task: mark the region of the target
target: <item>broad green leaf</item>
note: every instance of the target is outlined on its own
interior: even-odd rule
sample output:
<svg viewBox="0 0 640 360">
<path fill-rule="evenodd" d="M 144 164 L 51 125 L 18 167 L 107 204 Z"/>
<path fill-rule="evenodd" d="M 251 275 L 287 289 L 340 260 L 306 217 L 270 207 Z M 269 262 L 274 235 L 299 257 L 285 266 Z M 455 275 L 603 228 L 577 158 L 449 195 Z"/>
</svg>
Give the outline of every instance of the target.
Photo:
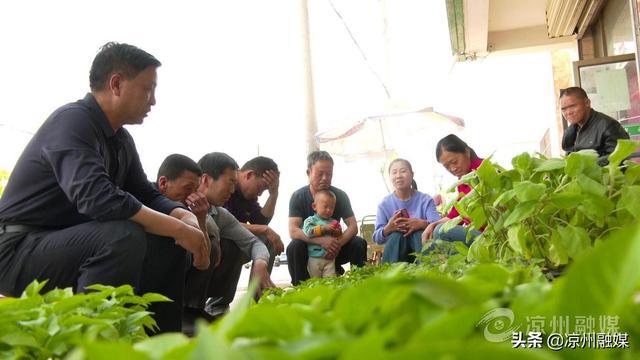
<svg viewBox="0 0 640 360">
<path fill-rule="evenodd" d="M 236 351 L 241 352 L 248 359 L 266 359 L 289 360 L 294 360 L 298 358 L 291 355 L 281 348 L 277 348 L 269 344 L 263 345 L 254 345 L 250 347 L 238 347 Z M 180 359 L 168 358 L 166 360 L 178 360 Z"/>
<path fill-rule="evenodd" d="M 338 290 L 334 287 L 324 284 L 318 284 L 317 286 L 306 288 L 305 291 L 297 291 L 288 293 L 287 296 L 277 298 L 272 301 L 278 304 L 298 304 L 311 305 L 319 311 L 327 311 L 333 303 L 335 297 Z M 269 303 L 269 299 L 264 299 L 264 298 L 259 301 Z"/>
<path fill-rule="evenodd" d="M 550 238 L 549 257 L 555 266 L 564 265 L 568 263 L 568 256 L 565 244 L 561 238 L 559 231 L 556 229 L 554 229 Z"/>
<path fill-rule="evenodd" d="M 330 335 L 322 334 L 317 334 L 313 336 L 308 336 L 295 341 L 289 342 L 281 346 L 282 349 L 293 356 L 298 359 L 332 359 L 339 358 L 339 356 L 351 343 L 354 339 L 344 334 L 334 334 Z"/>
<path fill-rule="evenodd" d="M 371 314 L 379 311 L 380 303 L 387 299 L 394 284 L 400 284 L 394 280 L 383 280 L 376 278 L 370 278 L 343 290 L 336 299 L 333 310 L 336 318 L 340 320 L 349 331 L 355 332 L 365 326 L 369 322 Z M 362 302 L 362 299 L 376 299 L 379 301 L 373 302 Z M 411 289 L 405 288 L 405 297 L 409 295 Z"/>
<path fill-rule="evenodd" d="M 560 239 L 566 250 L 569 257 L 574 258 L 583 252 L 591 247 L 591 240 L 587 232 L 582 228 L 569 225 L 565 227 L 560 227 L 557 229 Z"/>
<path fill-rule="evenodd" d="M 226 334 L 236 326 L 246 314 L 249 307 L 252 302 L 253 295 L 257 288 L 257 280 L 253 279 L 250 284 L 247 292 L 237 303 L 234 310 L 225 315 L 222 319 L 214 324 L 214 328 L 216 329 L 216 335 L 222 337 L 226 338 Z M 224 341 L 220 339 L 215 341 L 221 342 Z"/>
<path fill-rule="evenodd" d="M 14 332 L 10 333 L 3 334 L 0 338 L 0 344 L 3 343 L 13 347 L 20 346 L 24 346 L 36 348 L 40 347 L 43 344 L 39 344 L 35 338 L 30 334 L 26 332 Z"/>
<path fill-rule="evenodd" d="M 532 161 L 531 156 L 530 154 L 525 152 L 525 153 L 518 155 L 512 159 L 512 164 L 515 170 L 519 172 L 524 175 L 529 173 L 529 171 L 532 165 Z"/>
<path fill-rule="evenodd" d="M 83 305 L 87 300 L 88 294 L 75 294 L 77 295 L 64 299 L 62 299 L 53 304 L 53 311 L 58 313 L 62 312 L 66 312 L 77 308 Z"/>
<path fill-rule="evenodd" d="M 519 203 L 509 214 L 504 224 L 505 227 L 508 227 L 516 223 L 520 222 L 530 216 L 535 210 L 538 203 L 537 201 L 528 201 L 530 202 Z"/>
<path fill-rule="evenodd" d="M 504 181 L 506 185 L 510 182 L 514 182 L 521 181 L 522 179 L 522 175 L 516 170 L 512 169 L 500 173 L 500 177 L 502 181 Z M 510 186 L 506 186 L 504 187 L 509 188 L 510 188 Z"/>
<path fill-rule="evenodd" d="M 586 193 L 600 196 L 604 196 L 608 188 L 603 184 L 592 179 L 584 175 L 581 174 L 577 176 L 577 181 L 584 193 Z"/>
<path fill-rule="evenodd" d="M 548 360 L 561 359 L 561 356 L 545 349 L 526 349 L 522 348 L 516 349 L 512 348 L 511 343 L 492 343 L 479 336 L 470 339 L 454 340 L 449 340 L 445 338 L 437 337 L 426 339 L 421 343 L 412 343 L 410 346 L 394 351 L 388 359 L 462 359 L 466 360 L 481 359 L 504 360 Z"/>
<path fill-rule="evenodd" d="M 628 165 L 624 175 L 627 185 L 631 185 L 635 184 L 639 181 L 640 177 L 640 164 L 634 163 L 628 163 Z"/>
<path fill-rule="evenodd" d="M 132 285 L 124 284 L 126 285 L 121 285 L 117 287 L 116 288 L 114 294 L 119 297 L 122 296 L 130 295 L 131 296 L 135 294 L 134 290 Z"/>
<path fill-rule="evenodd" d="M 500 205 L 506 204 L 509 201 L 516 195 L 516 191 L 512 189 L 502 193 L 493 203 L 493 207 L 497 207 Z"/>
<path fill-rule="evenodd" d="M 189 342 L 188 338 L 184 335 L 180 333 L 167 333 L 155 336 L 133 345 L 134 349 L 138 351 L 146 354 L 152 359 L 160 359 L 172 349 L 185 344 Z"/>
<path fill-rule="evenodd" d="M 141 324 L 144 320 L 146 318 L 151 317 L 151 313 L 146 311 L 139 311 L 133 313 L 126 316 L 126 321 L 127 327 L 129 327 Z"/>
<path fill-rule="evenodd" d="M 53 313 L 50 317 L 50 321 L 49 322 L 47 332 L 48 330 L 49 335 L 54 335 L 60 331 L 60 327 L 58 323 L 58 316 L 54 314 Z"/>
<path fill-rule="evenodd" d="M 339 357 L 341 359 L 350 359 L 359 360 L 363 358 L 370 359 L 375 359 L 380 357 L 386 350 L 387 344 L 393 336 L 393 334 L 389 334 L 389 331 L 396 331 L 391 329 L 391 326 L 384 329 L 372 328 L 362 335 L 353 340 L 344 350 Z"/>
<path fill-rule="evenodd" d="M 611 200 L 604 196 L 599 196 L 591 194 L 584 194 L 583 204 L 579 208 L 588 218 L 600 225 L 597 226 L 603 226 L 604 222 L 604 218 L 610 214 L 613 210 L 615 208 L 615 204 Z"/>
<path fill-rule="evenodd" d="M 73 296 L 73 292 L 71 288 L 61 289 L 56 288 L 43 295 L 44 300 L 48 303 L 53 302 L 59 301 L 64 299 Z"/>
<path fill-rule="evenodd" d="M 571 192 L 563 192 L 559 193 L 555 193 L 551 194 L 548 198 L 551 203 L 555 206 L 562 209 L 575 209 L 582 201 L 582 197 L 581 193 Z"/>
<path fill-rule="evenodd" d="M 500 183 L 497 171 L 495 167 L 491 162 L 489 158 L 482 161 L 480 166 L 476 169 L 476 173 L 479 179 L 490 187 L 499 187 Z"/>
<path fill-rule="evenodd" d="M 469 217 L 473 222 L 475 226 L 480 228 L 484 226 L 486 223 L 487 219 L 485 213 L 485 209 L 479 203 L 479 205 L 471 207 L 471 212 L 470 210 Z"/>
<path fill-rule="evenodd" d="M 191 359 L 196 346 L 196 341 L 192 340 L 184 344 L 173 347 L 167 351 L 161 359 L 162 360 L 187 360 Z"/>
<path fill-rule="evenodd" d="M 259 307 L 248 308 L 246 316 L 239 320 L 233 328 L 229 330 L 228 336 L 234 338 L 238 337 L 257 338 L 261 338 L 274 341 L 282 340 L 287 341 L 301 336 L 303 332 L 303 328 L 305 324 L 304 320 L 295 312 L 284 306 L 265 304 Z"/>
<path fill-rule="evenodd" d="M 456 218 L 448 220 L 440 227 L 440 231 L 443 232 L 447 232 L 452 229 L 456 226 L 462 221 L 462 217 L 461 216 L 457 216 Z"/>
<path fill-rule="evenodd" d="M 21 298 L 34 297 L 40 297 L 40 292 L 44 287 L 48 281 L 44 280 L 43 282 L 39 282 L 36 280 L 27 286 L 27 287 L 24 291 L 21 296 Z"/>
<path fill-rule="evenodd" d="M 516 194 L 515 195 L 519 202 L 535 201 L 539 201 L 545 192 L 547 188 L 542 184 L 536 184 L 529 181 L 524 181 L 513 184 Z"/>
<path fill-rule="evenodd" d="M 555 170 L 562 169 L 566 166 L 566 161 L 563 159 L 552 158 L 554 159 L 543 160 L 539 165 L 535 167 L 534 171 L 537 172 L 546 172 Z"/>
<path fill-rule="evenodd" d="M 619 139 L 616 147 L 614 151 L 608 156 L 609 162 L 608 168 L 613 168 L 618 167 L 621 162 L 627 157 L 633 153 L 640 145 L 640 141 L 636 141 L 627 139 Z"/>
<path fill-rule="evenodd" d="M 434 304 L 444 308 L 450 308 L 470 304 L 478 300 L 473 298 L 473 294 L 469 292 L 467 288 L 463 286 L 459 283 L 450 279 L 444 278 L 429 277 L 429 278 L 420 279 L 420 281 L 415 284 L 414 292 Z"/>
<path fill-rule="evenodd" d="M 565 170 L 566 174 L 573 177 L 586 172 L 584 171 L 592 166 L 597 166 L 597 158 L 598 156 L 596 152 L 592 150 L 583 150 L 578 152 L 574 152 L 568 155 L 566 159 L 566 165 Z"/>
<path fill-rule="evenodd" d="M 135 360 L 150 360 L 151 358 L 145 354 L 137 351 L 130 344 L 115 342 L 97 342 L 89 342 L 82 345 L 80 349 L 81 353 L 84 353 L 84 356 L 76 355 L 78 359 L 97 360 L 128 359 Z"/>
<path fill-rule="evenodd" d="M 629 303 L 640 282 L 640 272 L 637 267 L 640 262 L 640 224 L 637 223 L 626 227 L 622 230 L 611 233 L 606 239 L 578 257 L 568 270 L 565 276 L 561 277 L 558 284 L 553 286 L 558 298 L 556 313 L 565 316 L 579 315 L 584 316 L 593 315 L 597 316 L 604 315 L 614 316 L 620 313 L 622 306 Z"/>
<path fill-rule="evenodd" d="M 225 339 L 219 328 L 217 331 L 213 327 L 206 326 L 203 320 L 196 324 L 197 328 L 197 338 L 194 340 L 195 344 L 192 352 L 187 358 L 193 360 L 208 359 L 233 360 L 246 358 L 238 351 L 233 351 Z M 228 331 L 230 325 L 235 325 L 235 321 L 226 324 L 225 330 Z M 225 318 L 233 313 L 233 310 L 229 314 L 225 315 Z"/>
<path fill-rule="evenodd" d="M 620 198 L 617 205 L 617 208 L 625 209 L 637 219 L 640 218 L 640 185 L 634 185 L 632 186 L 626 186 L 622 188 Z"/>
<path fill-rule="evenodd" d="M 474 188 L 470 193 L 461 197 L 460 199 L 456 200 L 453 206 L 458 211 L 459 215 L 463 217 L 468 218 L 470 217 L 468 212 L 469 204 L 477 195 Z"/>
<path fill-rule="evenodd" d="M 513 249 L 515 253 L 522 256 L 526 259 L 530 258 L 530 254 L 527 247 L 524 227 L 519 224 L 514 226 L 513 226 L 508 229 L 508 243 L 512 250 Z"/>
<path fill-rule="evenodd" d="M 495 260 L 491 256 L 489 250 L 485 244 L 487 239 L 482 235 L 478 237 L 474 241 L 469 248 L 469 253 L 468 251 L 467 259 L 470 261 L 488 262 L 492 262 Z"/>
<path fill-rule="evenodd" d="M 171 302 L 174 301 L 165 296 L 161 294 L 155 293 L 147 293 L 143 295 L 142 296 L 142 297 L 145 301 L 150 302 Z"/>
<path fill-rule="evenodd" d="M 466 257 L 466 256 L 468 253 L 469 249 L 463 242 L 457 241 L 455 242 L 453 242 L 454 247 L 458 253 Z"/>
<path fill-rule="evenodd" d="M 508 284 L 510 278 L 510 274 L 508 270 L 502 266 L 494 263 L 489 264 L 477 264 L 467 269 L 464 275 L 458 281 L 472 285 L 475 284 L 484 287 L 490 287 L 493 291 L 504 289 Z"/>
<path fill-rule="evenodd" d="M 478 321 L 487 310 L 486 308 L 480 305 L 471 305 L 449 311 L 445 313 L 434 321 L 423 323 L 418 330 L 414 334 L 410 334 L 410 341 L 407 345 L 408 347 L 419 346 L 425 342 L 425 339 L 445 339 L 449 340 L 458 339 L 467 339 L 476 329 L 476 325 Z"/>
</svg>

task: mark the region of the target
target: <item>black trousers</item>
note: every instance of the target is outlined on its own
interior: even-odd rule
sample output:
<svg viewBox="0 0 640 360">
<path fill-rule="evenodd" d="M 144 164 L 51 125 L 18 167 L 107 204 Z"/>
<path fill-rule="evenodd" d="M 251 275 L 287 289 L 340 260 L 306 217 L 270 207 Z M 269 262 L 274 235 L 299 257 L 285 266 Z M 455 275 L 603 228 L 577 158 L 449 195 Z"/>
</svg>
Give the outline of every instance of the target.
<svg viewBox="0 0 640 360">
<path fill-rule="evenodd" d="M 185 303 L 187 307 L 202 309 L 207 299 L 212 298 L 217 300 L 216 305 L 229 305 L 234 299 L 241 274 L 242 266 L 251 260 L 240 249 L 233 240 L 222 238 L 220 242 L 222 257 L 220 265 L 216 269 L 211 268 L 202 272 L 192 267 L 187 271 L 186 290 L 186 299 Z M 270 255 L 268 266 L 268 272 L 271 273 L 275 258 L 275 252 L 271 243 L 266 238 L 259 236 L 258 238 L 266 245 Z M 212 251 L 211 264 L 214 264 L 218 255 Z"/>
<path fill-rule="evenodd" d="M 308 257 L 307 243 L 303 240 L 293 239 L 286 248 L 287 259 L 289 272 L 294 286 L 310 277 L 307 269 Z M 336 267 L 348 263 L 361 267 L 365 265 L 367 253 L 367 242 L 359 236 L 355 236 L 341 248 L 335 260 Z"/>
<path fill-rule="evenodd" d="M 48 279 L 44 292 L 56 288 L 72 287 L 77 292 L 84 292 L 86 286 L 98 283 L 115 286 L 130 284 L 136 289 L 136 293 L 157 292 L 171 298 L 175 302 L 152 305 L 149 310 L 155 313 L 154 317 L 161 332 L 181 330 L 181 310 L 183 298 L 185 258 L 185 250 L 176 245 L 173 239 L 145 233 L 141 226 L 130 221 L 119 221 L 99 222 L 93 221 L 59 230 L 4 233 L 0 235 L 0 293 L 16 297 L 35 279 L 40 281 Z"/>
<path fill-rule="evenodd" d="M 233 241 L 226 239 L 220 239 L 220 247 L 221 253 L 217 252 L 215 247 L 212 248 L 210 259 L 210 265 L 209 269 L 203 270 L 199 270 L 188 264 L 188 269 L 186 274 L 185 297 L 184 306 L 196 309 L 204 309 L 207 298 L 212 296 L 210 295 L 216 292 L 216 288 L 220 288 L 220 284 L 212 284 L 212 279 L 215 273 L 222 271 L 230 271 L 220 269 L 231 269 L 231 264 L 229 255 L 233 252 L 235 248 L 239 254 L 240 251 Z M 220 264 L 215 269 L 213 266 L 221 255 L 224 254 Z"/>
</svg>

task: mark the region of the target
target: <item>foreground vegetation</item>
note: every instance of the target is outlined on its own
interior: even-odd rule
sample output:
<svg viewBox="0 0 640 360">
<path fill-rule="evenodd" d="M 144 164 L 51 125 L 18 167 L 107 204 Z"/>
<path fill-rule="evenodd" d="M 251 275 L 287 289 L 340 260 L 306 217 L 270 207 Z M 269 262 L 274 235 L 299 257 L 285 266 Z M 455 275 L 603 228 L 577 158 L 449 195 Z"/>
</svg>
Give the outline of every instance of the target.
<svg viewBox="0 0 640 360">
<path fill-rule="evenodd" d="M 533 158 L 525 154 L 514 159 L 514 170 L 499 169 L 489 162 L 468 178 L 476 190 L 461 201 L 462 213 L 473 219 L 472 225 L 486 231 L 469 249 L 463 244 L 436 244 L 435 251 L 420 257 L 418 264 L 399 264 L 355 269 L 338 278 L 312 279 L 295 288 L 267 291 L 256 305 L 248 295 L 226 317 L 210 325 L 200 322 L 197 337 L 190 339 L 181 334 L 166 334 L 147 338 L 143 329 L 155 325 L 145 310 L 150 301 L 163 301 L 159 295 L 133 296 L 129 287 L 113 288 L 98 286 L 93 293 L 72 296 L 71 290 L 56 290 L 43 296 L 38 293 L 43 284 L 33 284 L 20 299 L 0 300 L 0 358 L 138 359 L 305 359 L 492 358 L 496 359 L 613 358 L 633 359 L 640 358 L 640 270 L 640 227 L 637 223 L 640 175 L 637 164 L 628 164 L 624 173 L 616 166 L 597 168 L 592 154 L 584 153 L 561 159 Z M 621 160 L 637 143 L 622 144 L 612 158 Z M 554 334 L 559 334 L 563 344 L 549 341 Z"/>
</svg>

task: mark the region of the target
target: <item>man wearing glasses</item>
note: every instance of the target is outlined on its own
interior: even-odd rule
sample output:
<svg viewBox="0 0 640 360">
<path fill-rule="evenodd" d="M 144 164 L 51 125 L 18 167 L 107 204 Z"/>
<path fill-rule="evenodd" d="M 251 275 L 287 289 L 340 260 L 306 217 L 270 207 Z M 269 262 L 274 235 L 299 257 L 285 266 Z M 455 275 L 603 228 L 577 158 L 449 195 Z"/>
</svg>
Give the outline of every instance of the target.
<svg viewBox="0 0 640 360">
<path fill-rule="evenodd" d="M 591 102 L 583 88 L 577 87 L 569 87 L 560 91 L 560 96 L 559 100 L 562 114 L 565 120 L 569 123 L 569 127 L 564 132 L 562 143 L 562 148 L 568 153 L 574 152 L 586 149 L 592 149 L 597 151 L 599 157 L 598 162 L 601 166 L 608 164 L 608 157 L 614 150 L 617 144 L 617 139 L 629 139 L 629 135 L 618 121 L 610 117 L 591 108 Z"/>
</svg>

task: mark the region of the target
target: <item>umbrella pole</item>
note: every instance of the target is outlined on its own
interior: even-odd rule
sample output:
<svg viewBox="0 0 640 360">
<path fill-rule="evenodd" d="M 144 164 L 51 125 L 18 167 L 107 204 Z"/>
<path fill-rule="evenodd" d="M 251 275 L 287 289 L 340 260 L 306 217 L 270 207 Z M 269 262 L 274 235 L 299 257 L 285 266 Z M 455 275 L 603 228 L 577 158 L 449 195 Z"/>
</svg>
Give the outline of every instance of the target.
<svg viewBox="0 0 640 360">
<path fill-rule="evenodd" d="M 385 166 L 387 162 L 387 150 L 382 122 L 382 118 L 378 118 L 378 120 L 380 131 L 382 142 L 383 154 L 384 154 L 383 158 L 383 162 L 381 166 L 380 171 L 381 177 L 387 191 L 389 194 L 390 190 L 389 187 L 384 176 Z"/>
</svg>

